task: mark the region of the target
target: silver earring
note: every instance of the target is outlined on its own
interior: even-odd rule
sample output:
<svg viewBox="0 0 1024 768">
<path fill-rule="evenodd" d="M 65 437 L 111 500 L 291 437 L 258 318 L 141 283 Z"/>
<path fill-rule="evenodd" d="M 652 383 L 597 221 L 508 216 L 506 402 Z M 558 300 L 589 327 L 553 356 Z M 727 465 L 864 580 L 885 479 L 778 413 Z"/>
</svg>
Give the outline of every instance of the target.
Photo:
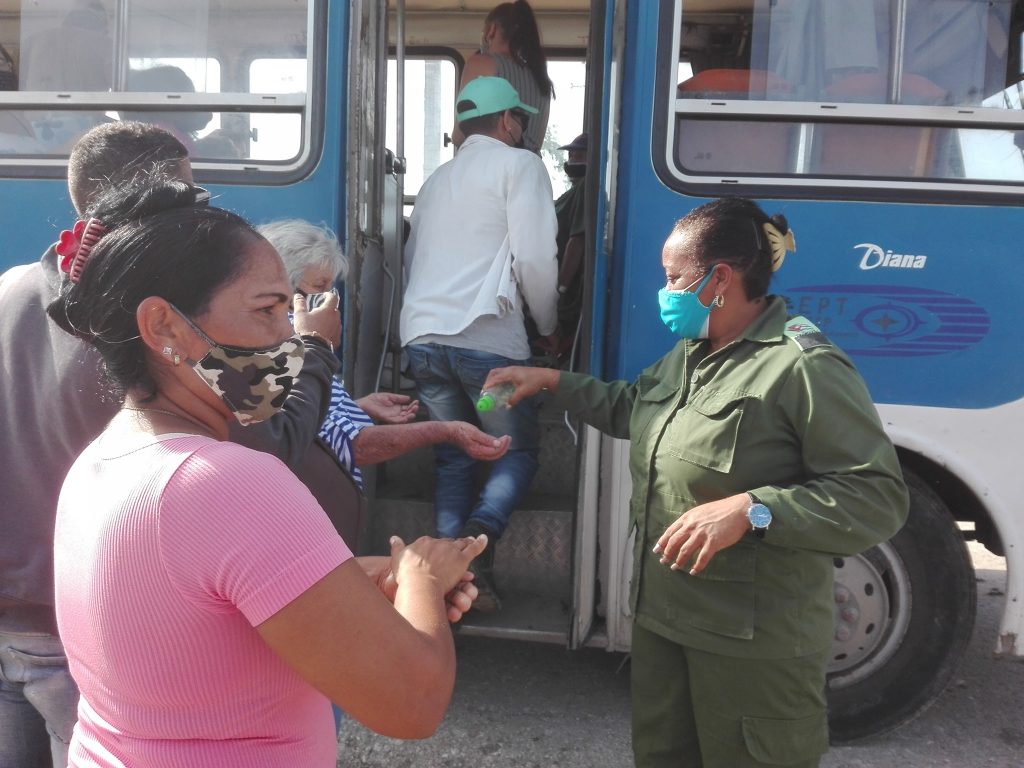
<svg viewBox="0 0 1024 768">
<path fill-rule="evenodd" d="M 170 357 L 173 351 L 171 347 L 169 346 L 164 346 L 162 350 L 162 355 Z"/>
<path fill-rule="evenodd" d="M 173 364 L 174 366 L 178 366 L 180 364 L 181 360 L 180 356 L 176 353 L 173 356 Z"/>
<path fill-rule="evenodd" d="M 713 301 L 713 305 L 720 308 L 725 305 L 724 295 L 719 294 L 715 296 Z"/>
</svg>

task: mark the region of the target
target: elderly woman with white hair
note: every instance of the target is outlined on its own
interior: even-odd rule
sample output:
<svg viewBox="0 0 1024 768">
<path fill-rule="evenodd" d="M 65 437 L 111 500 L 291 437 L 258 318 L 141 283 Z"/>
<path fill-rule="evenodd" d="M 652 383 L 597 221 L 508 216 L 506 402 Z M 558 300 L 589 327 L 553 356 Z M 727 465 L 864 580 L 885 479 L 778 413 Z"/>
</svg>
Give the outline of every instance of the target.
<svg viewBox="0 0 1024 768">
<path fill-rule="evenodd" d="M 349 263 L 334 233 L 325 226 L 318 226 L 302 219 L 283 219 L 260 226 L 258 230 L 276 249 L 284 262 L 290 280 L 296 291 L 305 295 L 327 292 L 334 286 L 335 282 L 346 278 L 349 270 Z"/>
<path fill-rule="evenodd" d="M 290 280 L 296 292 L 306 296 L 332 291 L 336 282 L 345 280 L 349 270 L 349 262 L 334 232 L 326 226 L 319 226 L 302 219 L 282 219 L 257 227 L 258 231 L 276 248 L 284 263 Z M 380 391 L 357 400 L 358 407 L 376 421 L 391 424 L 406 423 L 414 419 L 418 408 L 418 402 L 405 395 Z"/>
<path fill-rule="evenodd" d="M 361 466 L 383 462 L 419 447 L 441 443 L 452 443 L 479 460 L 495 460 L 506 452 L 509 441 L 508 435 L 497 440 L 467 422 L 429 422 L 409 423 L 416 415 L 418 403 L 403 395 L 391 393 L 374 393 L 355 402 L 339 382 L 335 379 L 330 405 L 318 437 L 333 449 L 341 464 L 362 488 Z M 306 295 L 326 292 L 347 276 L 348 262 L 335 235 L 330 229 L 299 219 L 285 219 L 262 225 L 256 229 L 280 253 L 295 291 Z M 388 424 L 375 425 L 370 416 Z"/>
</svg>

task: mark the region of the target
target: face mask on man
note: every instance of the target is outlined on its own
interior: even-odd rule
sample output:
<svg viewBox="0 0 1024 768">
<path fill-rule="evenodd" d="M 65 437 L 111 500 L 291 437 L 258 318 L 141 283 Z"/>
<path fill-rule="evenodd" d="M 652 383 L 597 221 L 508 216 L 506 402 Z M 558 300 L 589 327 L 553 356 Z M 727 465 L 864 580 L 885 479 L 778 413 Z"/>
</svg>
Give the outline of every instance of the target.
<svg viewBox="0 0 1024 768">
<path fill-rule="evenodd" d="M 565 162 L 562 167 L 567 176 L 572 180 L 582 179 L 585 176 L 588 165 L 584 162 Z"/>
<path fill-rule="evenodd" d="M 708 335 L 710 314 L 714 302 L 705 307 L 700 301 L 698 295 L 710 279 L 714 272 L 713 266 L 703 279 L 699 278 L 682 290 L 670 290 L 662 288 L 659 292 L 659 300 L 661 317 L 666 326 L 680 339 L 705 339 Z"/>
<path fill-rule="evenodd" d="M 260 349 L 226 346 L 213 341 L 203 330 L 172 305 L 175 310 L 204 341 L 211 345 L 209 352 L 198 361 L 186 358 L 197 374 L 222 400 L 243 427 L 265 421 L 281 410 L 302 367 L 305 349 L 302 340 L 295 335 L 272 347 Z"/>
</svg>

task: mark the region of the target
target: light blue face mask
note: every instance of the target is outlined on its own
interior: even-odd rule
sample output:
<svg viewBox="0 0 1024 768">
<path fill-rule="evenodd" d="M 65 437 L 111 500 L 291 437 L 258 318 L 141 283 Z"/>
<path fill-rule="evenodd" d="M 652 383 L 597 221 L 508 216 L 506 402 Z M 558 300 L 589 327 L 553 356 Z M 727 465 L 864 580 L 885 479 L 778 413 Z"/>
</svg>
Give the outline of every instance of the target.
<svg viewBox="0 0 1024 768">
<path fill-rule="evenodd" d="M 662 288 L 659 292 L 659 299 L 661 319 L 670 330 L 681 339 L 700 339 L 707 338 L 711 310 L 714 303 L 705 306 L 701 304 L 698 295 L 713 274 L 716 267 L 712 267 L 696 288 L 692 288 L 698 281 L 693 282 L 683 290 L 670 290 Z"/>
</svg>

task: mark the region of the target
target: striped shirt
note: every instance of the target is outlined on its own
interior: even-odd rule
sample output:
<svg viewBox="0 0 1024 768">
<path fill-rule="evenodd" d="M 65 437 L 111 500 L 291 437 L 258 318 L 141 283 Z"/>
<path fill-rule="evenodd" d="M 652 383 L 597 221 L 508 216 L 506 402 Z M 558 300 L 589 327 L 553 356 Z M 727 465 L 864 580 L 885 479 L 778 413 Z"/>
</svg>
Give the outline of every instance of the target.
<svg viewBox="0 0 1024 768">
<path fill-rule="evenodd" d="M 524 134 L 524 147 L 538 154 L 543 143 L 549 116 L 550 95 L 544 95 L 532 73 L 527 67 L 504 55 L 491 54 L 495 60 L 497 76 L 502 77 L 512 84 L 518 93 L 521 102 L 537 109 L 539 114 L 531 114 L 527 128 Z"/>
<path fill-rule="evenodd" d="M 342 465 L 362 490 L 363 484 L 361 472 L 355 462 L 353 446 L 353 441 L 365 427 L 373 425 L 373 421 L 356 403 L 337 379 L 333 379 L 331 399 L 325 419 L 321 426 L 318 436 L 333 450 Z"/>
</svg>

